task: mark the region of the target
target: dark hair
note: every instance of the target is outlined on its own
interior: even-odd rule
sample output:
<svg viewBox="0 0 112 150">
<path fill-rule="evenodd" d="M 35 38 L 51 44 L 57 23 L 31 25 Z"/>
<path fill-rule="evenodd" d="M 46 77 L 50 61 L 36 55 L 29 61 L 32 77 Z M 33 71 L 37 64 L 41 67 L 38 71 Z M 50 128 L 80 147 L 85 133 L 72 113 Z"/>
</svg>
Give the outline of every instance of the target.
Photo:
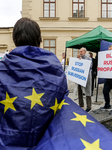
<svg viewBox="0 0 112 150">
<path fill-rule="evenodd" d="M 42 42 L 41 37 L 41 33 L 39 25 L 34 21 L 28 18 L 22 18 L 18 20 L 15 25 L 13 29 L 13 40 L 16 46 L 21 46 L 28 45 L 35 46 L 39 47 L 41 42 Z"/>
<path fill-rule="evenodd" d="M 108 45 L 110 46 L 108 48 L 112 47 L 112 45 Z"/>
<path fill-rule="evenodd" d="M 93 57 L 93 53 L 89 52 L 89 53 L 91 56 L 92 57 Z"/>
</svg>

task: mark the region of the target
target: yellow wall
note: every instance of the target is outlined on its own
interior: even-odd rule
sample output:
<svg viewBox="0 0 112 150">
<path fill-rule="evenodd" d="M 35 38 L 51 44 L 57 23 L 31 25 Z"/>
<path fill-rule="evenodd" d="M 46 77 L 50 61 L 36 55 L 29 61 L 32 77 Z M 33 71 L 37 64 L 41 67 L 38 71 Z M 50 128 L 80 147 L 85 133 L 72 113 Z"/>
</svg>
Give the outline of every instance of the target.
<svg viewBox="0 0 112 150">
<path fill-rule="evenodd" d="M 101 19 L 101 0 L 85 0 L 85 18 L 72 18 L 72 0 L 56 0 L 56 18 L 43 18 L 43 0 L 23 0 L 23 6 L 22 13 L 23 17 L 30 17 L 30 18 L 35 20 L 40 26 L 42 33 L 42 39 L 56 39 L 56 54 L 60 61 L 62 57 L 62 54 L 65 50 L 65 45 L 66 41 L 76 38 L 90 31 L 96 27 L 100 25 L 109 30 L 112 31 L 112 22 L 111 24 L 112 19 Z M 67 51 L 67 55 L 68 59 L 71 55 L 72 57 L 72 49 L 68 49 Z M 43 43 L 42 42 L 41 47 L 43 47 Z"/>
<path fill-rule="evenodd" d="M 0 53 L 3 53 L 7 50 L 13 49 L 15 47 L 12 39 L 12 32 L 13 28 L 0 28 Z"/>
</svg>

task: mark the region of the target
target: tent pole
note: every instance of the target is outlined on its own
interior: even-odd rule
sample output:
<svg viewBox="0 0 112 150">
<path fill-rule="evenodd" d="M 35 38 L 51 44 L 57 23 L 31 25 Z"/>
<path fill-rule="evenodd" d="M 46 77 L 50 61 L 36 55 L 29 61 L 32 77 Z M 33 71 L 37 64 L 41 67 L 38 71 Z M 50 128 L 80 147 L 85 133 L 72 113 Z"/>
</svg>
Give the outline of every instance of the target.
<svg viewBox="0 0 112 150">
<path fill-rule="evenodd" d="M 96 101 L 97 103 L 98 91 L 98 76 L 97 79 L 97 83 L 96 96 Z M 98 65 L 98 52 L 97 54 L 97 67 Z M 101 46 L 101 38 L 100 40 L 100 44 Z M 99 47 L 99 52 L 100 50 L 100 46 Z M 97 73 L 98 75 L 98 71 L 97 69 Z"/>
<path fill-rule="evenodd" d="M 64 67 L 64 72 L 65 70 L 66 58 L 67 48 L 65 48 L 65 56 Z"/>
<path fill-rule="evenodd" d="M 98 91 L 98 81 L 97 79 L 97 84 L 96 95 L 96 101 L 97 103 Z"/>
</svg>

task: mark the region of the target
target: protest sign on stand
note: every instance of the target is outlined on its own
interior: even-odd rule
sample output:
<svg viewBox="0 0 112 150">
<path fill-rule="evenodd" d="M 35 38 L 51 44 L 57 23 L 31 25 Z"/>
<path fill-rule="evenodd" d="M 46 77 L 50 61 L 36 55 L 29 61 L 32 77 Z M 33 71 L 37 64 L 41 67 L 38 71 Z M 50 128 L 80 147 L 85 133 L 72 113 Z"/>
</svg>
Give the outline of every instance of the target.
<svg viewBox="0 0 112 150">
<path fill-rule="evenodd" d="M 106 50 L 108 51 L 103 51 L 98 53 L 98 78 L 112 78 L 112 50 Z"/>
<path fill-rule="evenodd" d="M 89 60 L 75 58 L 71 57 L 70 59 L 69 66 L 67 70 L 68 71 L 67 74 L 67 79 L 72 81 L 76 83 L 85 87 L 86 87 L 86 85 L 88 77 L 90 67 L 91 61 Z"/>
</svg>

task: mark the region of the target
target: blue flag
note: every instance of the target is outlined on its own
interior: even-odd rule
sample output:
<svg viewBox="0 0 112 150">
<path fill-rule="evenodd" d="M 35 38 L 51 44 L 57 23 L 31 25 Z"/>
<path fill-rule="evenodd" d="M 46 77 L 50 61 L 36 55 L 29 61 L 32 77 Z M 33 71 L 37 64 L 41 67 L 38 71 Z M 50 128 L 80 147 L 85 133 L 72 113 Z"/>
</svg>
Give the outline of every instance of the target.
<svg viewBox="0 0 112 150">
<path fill-rule="evenodd" d="M 112 133 L 102 125 L 95 119 L 89 114 L 83 110 L 69 98 L 65 96 L 62 102 L 63 104 L 60 106 L 59 104 L 59 109 L 61 106 L 62 110 L 58 109 L 56 116 L 55 116 L 45 133 L 45 134 L 39 143 L 36 149 L 37 150 L 47 150 L 45 149 L 52 150 L 111 150 L 112 148 Z"/>
<path fill-rule="evenodd" d="M 60 63 L 55 54 L 37 47 L 27 46 L 21 46 L 23 47 L 18 47 L 14 49 L 11 53 L 5 55 L 2 61 L 0 61 L 0 150 L 5 147 L 13 146 L 15 150 L 15 147 L 28 147 L 30 148 L 37 145 L 47 128 L 50 123 L 56 112 L 52 106 L 57 99 L 57 103 L 60 103 L 64 95 L 68 92 L 67 87 L 66 78 L 64 72 Z"/>
<path fill-rule="evenodd" d="M 61 149 L 68 150 L 108 150 L 112 149 L 112 133 L 76 104 L 72 100 L 67 97 L 68 92 L 67 87 L 66 78 L 63 70 L 61 65 L 56 56 L 52 53 L 46 50 L 36 47 L 28 46 L 16 47 L 11 53 L 5 55 L 4 59 L 0 63 L 0 69 L 1 67 L 0 76 L 0 150 L 63 150 Z"/>
</svg>

